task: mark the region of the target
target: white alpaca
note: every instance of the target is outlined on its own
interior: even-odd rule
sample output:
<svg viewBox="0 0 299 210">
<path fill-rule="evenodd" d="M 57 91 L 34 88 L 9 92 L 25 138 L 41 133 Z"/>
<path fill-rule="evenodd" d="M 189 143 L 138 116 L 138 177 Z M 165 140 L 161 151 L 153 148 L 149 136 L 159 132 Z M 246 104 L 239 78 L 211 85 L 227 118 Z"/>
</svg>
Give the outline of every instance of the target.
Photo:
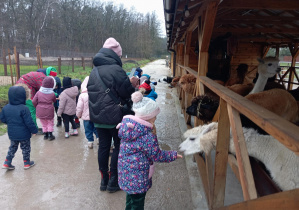
<svg viewBox="0 0 299 210">
<path fill-rule="evenodd" d="M 283 191 L 299 188 L 299 157 L 293 152 L 288 149 L 273 137 L 269 135 L 262 135 L 257 133 L 256 130 L 249 128 L 243 128 L 244 136 L 248 152 L 249 155 L 256 158 L 265 164 L 271 175 L 273 179 L 277 184 Z M 218 123 L 210 123 L 210 124 L 201 126 L 188 130 L 184 133 L 185 141 L 181 143 L 180 147 L 180 151 L 184 151 L 185 155 L 194 154 L 198 152 L 203 152 L 207 153 L 216 147 L 217 135 L 218 127 Z M 229 152 L 235 154 L 235 150 L 234 143 L 231 136 L 230 143 Z"/>
<path fill-rule="evenodd" d="M 257 80 L 255 84 L 253 89 L 251 90 L 250 94 L 255 93 L 257 93 L 263 91 L 266 85 L 268 78 L 273 77 L 273 76 L 281 71 L 281 69 L 279 66 L 279 61 L 277 58 L 269 57 L 268 58 L 262 59 L 258 59 L 259 63 L 258 67 L 258 71 L 259 75 Z"/>
</svg>

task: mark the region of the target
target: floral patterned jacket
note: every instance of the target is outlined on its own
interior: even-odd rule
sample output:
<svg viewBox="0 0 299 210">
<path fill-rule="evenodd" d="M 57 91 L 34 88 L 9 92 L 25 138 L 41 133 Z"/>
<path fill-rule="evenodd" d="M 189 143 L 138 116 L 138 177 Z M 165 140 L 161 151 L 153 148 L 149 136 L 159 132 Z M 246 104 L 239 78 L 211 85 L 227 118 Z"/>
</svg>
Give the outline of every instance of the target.
<svg viewBox="0 0 299 210">
<path fill-rule="evenodd" d="M 154 134 L 152 132 L 153 125 L 148 122 L 141 119 L 135 116 L 129 115 L 123 117 L 123 119 L 121 123 L 116 127 L 120 129 L 118 134 L 121 139 L 120 151 L 118 161 L 118 180 L 120 188 L 124 191 L 130 194 L 138 194 L 147 192 L 150 188 L 152 184 L 151 178 L 149 178 L 149 170 L 151 162 L 169 162 L 173 161 L 177 159 L 177 151 L 166 151 L 160 150 L 158 143 L 157 136 Z"/>
</svg>

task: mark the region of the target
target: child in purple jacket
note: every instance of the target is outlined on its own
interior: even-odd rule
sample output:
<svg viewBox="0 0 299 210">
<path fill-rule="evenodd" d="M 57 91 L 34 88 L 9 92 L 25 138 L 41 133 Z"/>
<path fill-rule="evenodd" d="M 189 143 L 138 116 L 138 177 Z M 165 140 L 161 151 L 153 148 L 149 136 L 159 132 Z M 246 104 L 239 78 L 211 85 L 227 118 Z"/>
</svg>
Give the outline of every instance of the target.
<svg viewBox="0 0 299 210">
<path fill-rule="evenodd" d="M 154 123 L 158 114 L 159 114 L 160 110 L 155 101 L 149 98 L 143 97 L 141 93 L 138 91 L 132 94 L 133 110 L 135 112 L 135 116 L 131 115 L 124 116 L 123 120 L 117 127 L 119 130 L 119 137 L 121 138 L 121 142 L 118 163 L 118 180 L 120 188 L 127 193 L 126 198 L 126 209 L 144 209 L 144 202 L 146 193 L 150 188 L 152 184 L 151 176 L 152 176 L 154 168 L 153 162 L 170 162 L 183 157 L 175 151 L 168 151 L 160 150 L 158 143 L 157 137 L 154 131 Z"/>
<path fill-rule="evenodd" d="M 42 125 L 43 130 L 44 134 L 44 140 L 49 140 L 51 141 L 55 139 L 55 137 L 52 133 L 54 130 L 54 108 L 53 103 L 56 102 L 56 97 L 54 91 L 53 91 L 56 85 L 56 82 L 53 76 L 48 76 L 43 79 L 42 85 L 38 92 L 35 95 L 32 101 L 33 104 L 36 108 L 36 116 L 39 118 Z"/>
</svg>

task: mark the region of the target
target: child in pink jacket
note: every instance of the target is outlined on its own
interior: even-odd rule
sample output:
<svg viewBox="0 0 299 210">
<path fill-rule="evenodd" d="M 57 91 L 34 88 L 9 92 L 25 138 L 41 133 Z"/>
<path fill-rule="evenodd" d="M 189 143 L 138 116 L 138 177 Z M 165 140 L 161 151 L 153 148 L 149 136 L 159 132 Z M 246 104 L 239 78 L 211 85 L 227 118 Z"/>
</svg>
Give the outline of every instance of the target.
<svg viewBox="0 0 299 210">
<path fill-rule="evenodd" d="M 83 120 L 85 132 L 86 137 L 88 141 L 88 146 L 91 150 L 93 147 L 94 138 L 93 134 L 97 135 L 96 136 L 97 139 L 98 137 L 98 135 L 95 126 L 94 128 L 94 123 L 90 121 L 89 112 L 89 106 L 88 101 L 89 99 L 87 89 L 87 85 L 89 78 L 89 76 L 87 76 L 84 80 L 81 86 L 81 91 L 82 91 L 79 97 L 76 110 L 76 115 L 78 118 L 82 118 Z"/>
<path fill-rule="evenodd" d="M 36 117 L 39 118 L 42 125 L 42 127 L 44 135 L 44 140 L 49 140 L 51 141 L 55 139 L 55 137 L 52 133 L 54 130 L 54 108 L 53 103 L 56 102 L 56 98 L 55 94 L 53 90 L 56 85 L 56 82 L 53 76 L 48 76 L 43 79 L 42 85 L 38 92 L 37 92 L 33 98 L 32 102 L 34 106 L 35 108 L 36 106 Z"/>
<path fill-rule="evenodd" d="M 57 112 L 57 116 L 61 116 L 62 117 L 65 128 L 65 138 L 69 138 L 70 135 L 77 136 L 78 132 L 76 124 L 74 120 L 76 112 L 76 97 L 78 94 L 78 87 L 72 85 L 71 78 L 67 77 L 63 77 L 63 91 L 60 95 L 59 98 L 60 102 L 59 103 L 59 107 Z M 73 129 L 70 133 L 69 127 L 69 123 L 71 123 Z"/>
</svg>

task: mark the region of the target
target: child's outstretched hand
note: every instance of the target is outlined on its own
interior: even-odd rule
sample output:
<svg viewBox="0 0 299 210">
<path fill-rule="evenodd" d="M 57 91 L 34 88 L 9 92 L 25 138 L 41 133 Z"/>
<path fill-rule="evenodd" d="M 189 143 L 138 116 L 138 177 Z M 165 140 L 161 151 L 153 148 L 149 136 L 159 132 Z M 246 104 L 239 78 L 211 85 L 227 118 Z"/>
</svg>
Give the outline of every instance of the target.
<svg viewBox="0 0 299 210">
<path fill-rule="evenodd" d="M 36 136 L 36 134 L 32 134 L 32 136 Z"/>
<path fill-rule="evenodd" d="M 178 154 L 177 153 L 177 158 L 183 158 L 183 156 Z"/>
</svg>

